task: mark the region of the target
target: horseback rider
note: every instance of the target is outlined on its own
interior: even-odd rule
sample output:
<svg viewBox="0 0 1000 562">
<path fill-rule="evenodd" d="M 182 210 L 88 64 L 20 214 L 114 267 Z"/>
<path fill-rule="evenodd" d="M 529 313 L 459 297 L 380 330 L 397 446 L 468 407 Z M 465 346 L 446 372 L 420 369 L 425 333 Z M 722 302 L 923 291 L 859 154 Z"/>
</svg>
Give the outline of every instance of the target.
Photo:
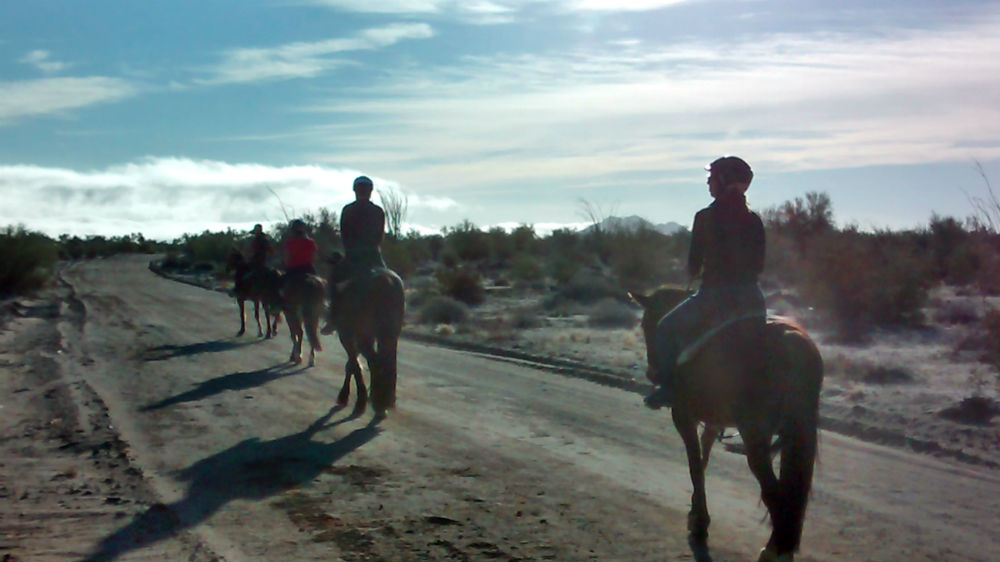
<svg viewBox="0 0 1000 562">
<path fill-rule="evenodd" d="M 371 201 L 373 186 L 372 180 L 365 175 L 354 179 L 353 188 L 356 200 L 344 207 L 341 213 L 340 230 L 346 256 L 348 272 L 349 276 L 355 276 L 375 267 L 385 267 L 380 248 L 385 235 L 385 213 L 383 209 Z"/>
<path fill-rule="evenodd" d="M 367 176 L 359 176 L 352 182 L 356 200 L 342 208 L 340 223 L 340 232 L 346 258 L 333 264 L 329 286 L 329 297 L 330 305 L 327 323 L 321 331 L 326 335 L 334 331 L 333 320 L 336 300 L 339 295 L 337 284 L 350 279 L 359 279 L 372 269 L 386 267 L 380 248 L 385 235 L 385 213 L 383 209 L 371 201 L 373 181 Z"/>
<path fill-rule="evenodd" d="M 262 225 L 258 223 L 253 228 L 249 242 L 249 269 L 246 276 L 247 280 L 258 286 L 264 270 L 270 257 L 274 254 L 275 250 L 273 245 L 268 236 L 264 233 Z"/>
<path fill-rule="evenodd" d="M 660 320 L 656 328 L 656 346 L 660 368 L 656 389 L 643 400 L 648 408 L 655 409 L 672 405 L 674 396 L 674 372 L 678 358 L 684 349 L 735 320 L 749 320 L 760 323 L 761 334 L 766 316 L 765 301 L 757 280 L 764 269 L 765 233 L 761 218 L 748 208 L 745 195 L 754 174 L 746 161 L 734 156 L 725 156 L 714 161 L 705 168 L 709 173 L 707 182 L 714 201 L 695 215 L 689 252 L 688 268 L 691 279 L 702 278 L 699 290 L 672 310 Z"/>
<path fill-rule="evenodd" d="M 315 261 L 318 250 L 317 244 L 309 235 L 308 228 L 305 222 L 299 219 L 295 219 L 290 224 L 290 235 L 283 245 L 282 261 L 285 271 L 287 281 L 300 279 L 309 274 L 316 274 Z"/>
</svg>

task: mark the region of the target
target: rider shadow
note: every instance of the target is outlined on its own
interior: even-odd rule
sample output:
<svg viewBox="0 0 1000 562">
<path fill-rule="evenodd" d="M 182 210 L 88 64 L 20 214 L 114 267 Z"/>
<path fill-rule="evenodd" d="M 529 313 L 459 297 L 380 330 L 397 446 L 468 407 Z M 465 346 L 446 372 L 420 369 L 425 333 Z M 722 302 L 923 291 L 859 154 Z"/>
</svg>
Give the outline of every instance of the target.
<svg viewBox="0 0 1000 562">
<path fill-rule="evenodd" d="M 161 409 L 181 403 L 197 401 L 227 391 L 244 390 L 263 385 L 274 380 L 304 372 L 307 367 L 294 367 L 286 363 L 258 370 L 243 372 L 236 372 L 202 382 L 198 386 L 191 390 L 142 407 L 139 411 L 146 412 Z"/>
<path fill-rule="evenodd" d="M 230 340 L 214 340 L 184 345 L 163 345 L 149 348 L 142 355 L 142 359 L 147 362 L 164 360 L 177 357 L 193 355 L 204 353 L 217 353 L 239 348 L 256 343 L 256 341 L 243 341 L 239 342 Z"/>
<path fill-rule="evenodd" d="M 315 442 L 312 437 L 321 430 L 343 422 L 326 423 L 341 409 L 338 405 L 301 432 L 269 441 L 251 438 L 209 457 L 203 459 L 180 471 L 179 478 L 189 483 L 185 497 L 169 505 L 157 504 L 135 518 L 128 525 L 102 540 L 96 551 L 85 558 L 85 562 L 105 562 L 173 536 L 187 529 L 194 528 L 231 501 L 239 499 L 261 500 L 310 482 L 342 458 L 375 438 L 381 431 L 376 420 L 332 443 Z"/>
</svg>

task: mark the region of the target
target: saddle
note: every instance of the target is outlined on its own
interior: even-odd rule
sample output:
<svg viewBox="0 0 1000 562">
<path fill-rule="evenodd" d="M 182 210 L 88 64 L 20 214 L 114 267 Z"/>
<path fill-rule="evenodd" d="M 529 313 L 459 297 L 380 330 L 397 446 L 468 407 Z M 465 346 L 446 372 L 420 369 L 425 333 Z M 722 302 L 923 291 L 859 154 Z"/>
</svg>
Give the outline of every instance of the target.
<svg viewBox="0 0 1000 562">
<path fill-rule="evenodd" d="M 758 321 L 761 320 L 763 315 L 752 313 L 748 314 L 744 314 L 729 318 L 714 326 L 707 331 L 681 350 L 676 363 L 678 367 L 690 361 L 710 342 L 727 329 L 739 323 L 754 320 Z M 768 327 L 780 320 L 772 317 L 763 317 L 765 321 L 764 332 L 768 332 Z"/>
</svg>

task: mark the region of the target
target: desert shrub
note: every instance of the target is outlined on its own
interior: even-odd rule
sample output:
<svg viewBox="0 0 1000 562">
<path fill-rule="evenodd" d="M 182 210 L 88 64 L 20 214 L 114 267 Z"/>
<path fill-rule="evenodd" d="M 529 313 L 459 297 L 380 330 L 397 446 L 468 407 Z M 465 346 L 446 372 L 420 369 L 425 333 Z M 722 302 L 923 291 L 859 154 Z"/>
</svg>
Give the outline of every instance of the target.
<svg viewBox="0 0 1000 562">
<path fill-rule="evenodd" d="M 587 304 L 596 302 L 606 298 L 621 298 L 625 293 L 616 283 L 597 272 L 580 271 L 565 283 L 557 287 L 557 297 L 563 299 Z"/>
<path fill-rule="evenodd" d="M 981 292 L 988 295 L 1000 295 L 1000 235 L 987 232 L 977 232 L 969 242 L 969 251 L 975 253 L 975 258 L 969 258 L 975 261 L 975 283 Z"/>
<path fill-rule="evenodd" d="M 231 228 L 224 232 L 211 232 L 206 230 L 200 234 L 193 235 L 187 234 L 181 238 L 180 244 L 184 252 L 191 262 L 206 261 L 212 261 L 218 263 L 224 263 L 234 247 L 239 247 L 242 236 Z"/>
<path fill-rule="evenodd" d="M 645 289 L 662 284 L 668 277 L 671 269 L 679 262 L 680 252 L 671 238 L 645 225 L 633 230 L 617 230 L 606 236 L 609 249 L 608 261 L 612 271 L 622 285 L 634 288 Z"/>
<path fill-rule="evenodd" d="M 471 267 L 460 266 L 452 268 L 443 267 L 436 271 L 435 276 L 441 288 L 441 293 L 466 304 L 473 305 L 482 303 L 485 298 L 485 290 L 480 273 Z"/>
<path fill-rule="evenodd" d="M 935 311 L 933 320 L 938 323 L 948 325 L 967 325 L 979 321 L 980 316 L 975 306 L 969 302 L 959 301 L 952 301 L 942 305 Z"/>
<path fill-rule="evenodd" d="M 44 286 L 52 276 L 58 257 L 58 248 L 56 242 L 43 234 L 25 230 L 23 226 L 5 228 L 0 235 L 0 295 L 10 295 L 38 289 Z"/>
<path fill-rule="evenodd" d="M 581 269 L 582 265 L 580 260 L 570 255 L 557 255 L 550 258 L 548 264 L 548 273 L 556 283 L 561 285 L 570 283 L 573 278 L 577 276 Z"/>
<path fill-rule="evenodd" d="M 432 297 L 426 304 L 421 307 L 418 317 L 418 321 L 423 324 L 458 324 L 465 321 L 468 317 L 469 313 L 468 308 L 465 304 L 449 297 L 444 296 Z"/>
<path fill-rule="evenodd" d="M 618 300 L 607 298 L 600 301 L 594 305 L 588 316 L 588 324 L 591 326 L 605 328 L 630 328 L 636 326 L 638 320 L 637 311 L 627 304 Z"/>
<path fill-rule="evenodd" d="M 996 309 L 992 309 L 984 315 L 982 322 L 982 332 L 980 336 L 981 345 L 983 350 L 983 361 L 1000 368 L 1000 310 Z"/>
<path fill-rule="evenodd" d="M 489 258 L 491 249 L 489 236 L 467 220 L 449 230 L 445 236 L 445 245 L 456 254 L 459 260 L 466 261 L 476 261 Z"/>
<path fill-rule="evenodd" d="M 869 384 L 878 385 L 908 384 L 914 381 L 913 375 L 906 369 L 899 367 L 890 367 L 878 365 L 866 370 L 862 376 L 862 381 Z"/>
<path fill-rule="evenodd" d="M 404 279 L 408 279 L 416 270 L 416 265 L 410 253 L 406 251 L 405 245 L 398 240 L 386 239 L 381 248 L 386 265 Z"/>
<path fill-rule="evenodd" d="M 489 243 L 490 257 L 499 262 L 504 262 L 510 259 L 515 255 L 516 251 L 513 240 L 504 228 L 500 227 L 492 227 L 486 234 Z"/>
<path fill-rule="evenodd" d="M 832 319 L 840 335 L 847 339 L 864 337 L 877 326 L 918 324 L 923 319 L 922 310 L 927 301 L 930 282 L 926 262 L 919 257 L 914 246 L 908 245 L 904 239 L 894 240 L 888 233 L 864 234 L 850 230 L 816 237 L 803 265 L 805 282 L 801 292 Z"/>
<path fill-rule="evenodd" d="M 541 327 L 544 323 L 542 318 L 538 311 L 530 308 L 518 308 L 511 313 L 509 317 L 510 324 L 515 328 L 520 329 L 528 329 Z"/>
<path fill-rule="evenodd" d="M 989 425 L 994 417 L 1000 414 L 1000 406 L 995 399 L 982 396 L 972 396 L 964 399 L 957 404 L 939 411 L 938 415 L 943 418 L 960 423 L 975 425 Z"/>
<path fill-rule="evenodd" d="M 518 254 L 511 260 L 510 269 L 510 275 L 515 281 L 531 283 L 542 280 L 545 275 L 544 267 L 540 260 L 531 255 L 525 254 Z"/>
</svg>

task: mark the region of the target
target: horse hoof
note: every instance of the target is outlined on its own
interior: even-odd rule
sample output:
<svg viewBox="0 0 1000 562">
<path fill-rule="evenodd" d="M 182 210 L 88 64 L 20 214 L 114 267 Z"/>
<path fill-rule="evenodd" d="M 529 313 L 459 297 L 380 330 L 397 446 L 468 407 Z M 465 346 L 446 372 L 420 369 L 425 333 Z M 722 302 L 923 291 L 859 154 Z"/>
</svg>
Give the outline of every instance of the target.
<svg viewBox="0 0 1000 562">
<path fill-rule="evenodd" d="M 787 553 L 779 555 L 773 547 L 768 546 L 761 549 L 758 557 L 757 562 L 793 562 L 794 558 L 793 553 Z"/>
<path fill-rule="evenodd" d="M 375 411 L 373 418 L 376 421 L 380 421 L 386 419 L 388 416 L 387 410 L 383 409 L 379 409 Z"/>
</svg>

